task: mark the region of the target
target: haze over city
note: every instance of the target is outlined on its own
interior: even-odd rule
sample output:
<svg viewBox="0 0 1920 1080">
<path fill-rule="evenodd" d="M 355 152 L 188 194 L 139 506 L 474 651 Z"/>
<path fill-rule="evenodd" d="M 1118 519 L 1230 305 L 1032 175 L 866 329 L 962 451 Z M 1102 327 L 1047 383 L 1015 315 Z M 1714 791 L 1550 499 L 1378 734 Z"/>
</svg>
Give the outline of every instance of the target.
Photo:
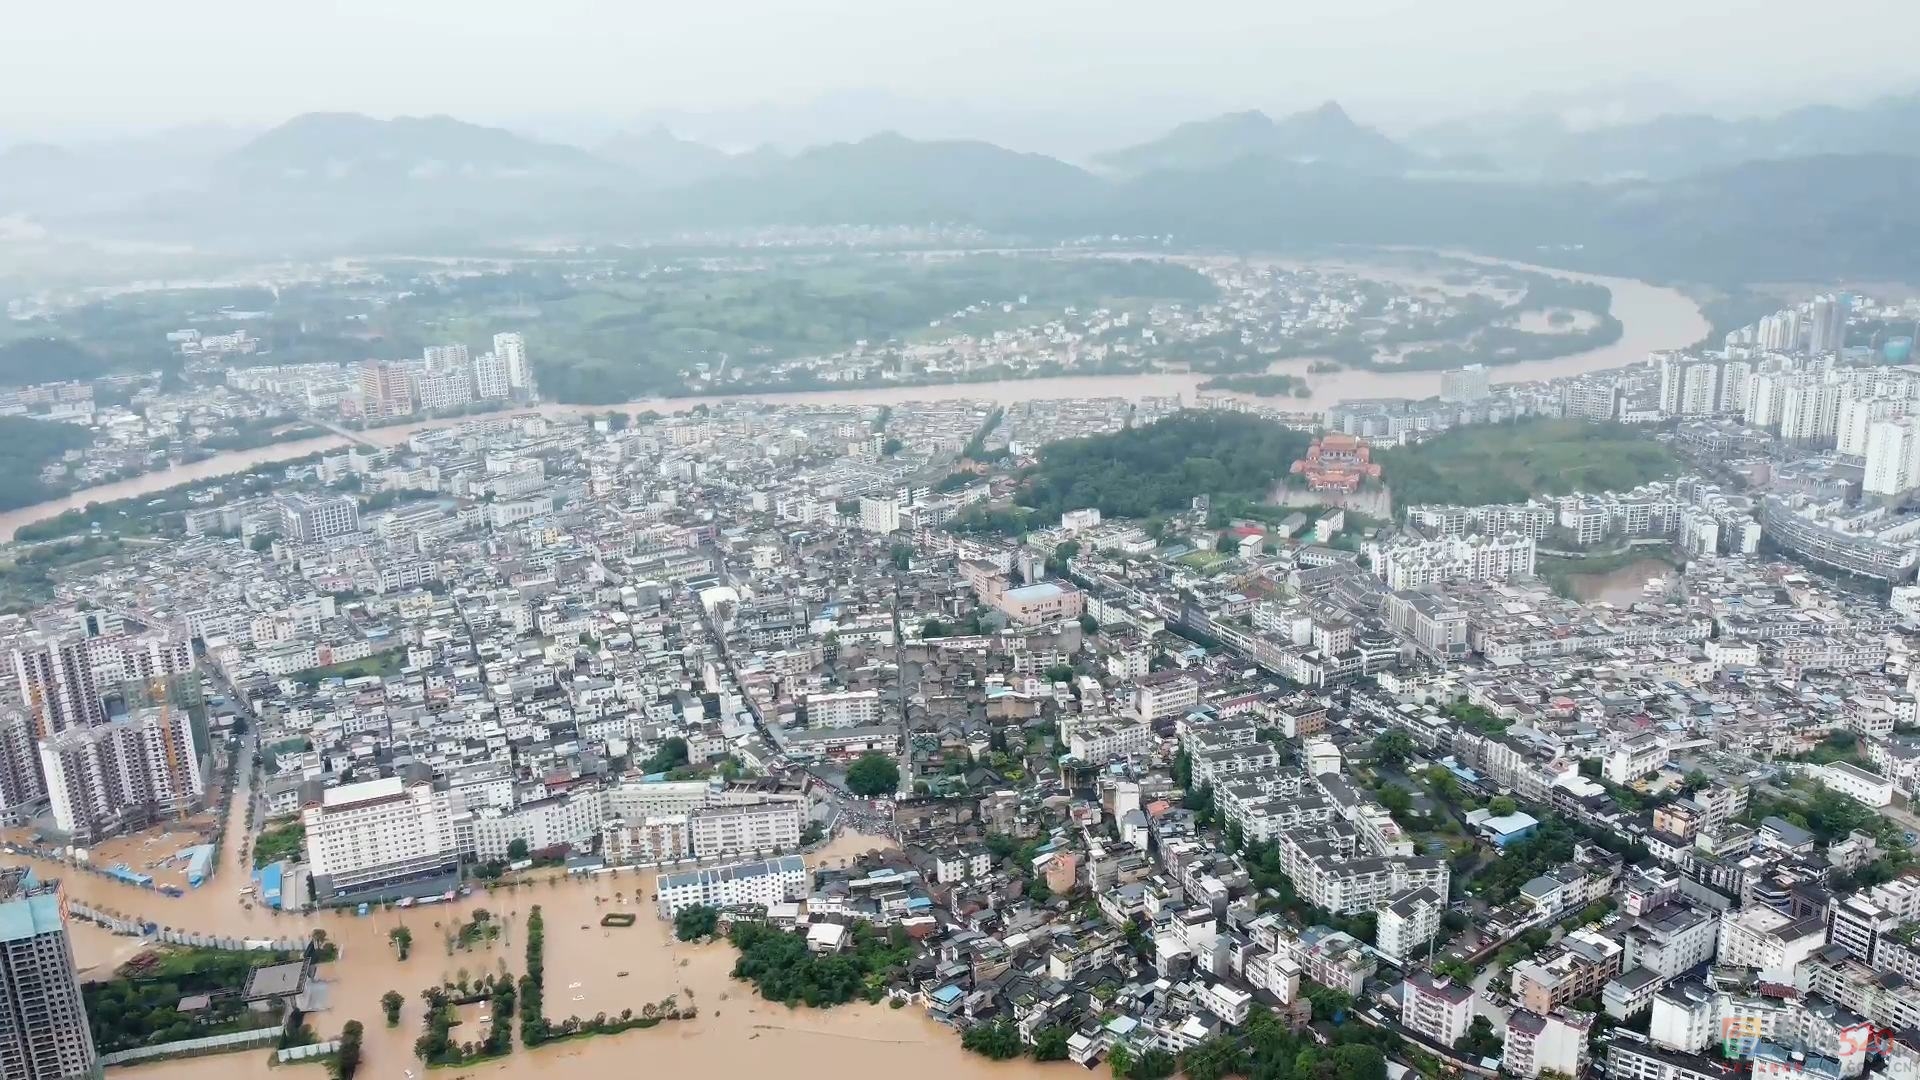
<svg viewBox="0 0 1920 1080">
<path fill-rule="evenodd" d="M 161 5 L 19 4 L 5 16 L 10 62 L 0 74 L 0 140 L 70 141 L 186 125 L 268 126 L 304 111 L 358 111 L 383 116 L 445 113 L 559 139 L 603 136 L 629 124 L 668 120 L 680 134 L 740 149 L 769 141 L 789 148 L 896 128 L 916 137 L 968 137 L 1065 155 L 1109 147 L 1194 116 L 1253 108 L 1284 114 L 1333 98 L 1391 132 L 1470 114 L 1547 109 L 1595 123 L 1691 110 L 1745 116 L 1815 102 L 1849 103 L 1914 87 L 1910 58 L 1886 44 L 1920 37 L 1920 13 L 1911 5 L 1854 0 L 1808 9 L 1779 1 L 1710 5 L 1501 0 L 1442 5 L 1385 0 L 1323 5 L 1212 0 L 1196 4 L 985 1 L 962 5 L 854 1 L 612 5 L 571 0 L 535 7 L 495 2 L 353 0 L 288 8 L 225 0 L 187 0 Z"/>
<path fill-rule="evenodd" d="M 1914 4 L 1426 2 L 549 3 L 15 4 L 0 25 L 0 1080 L 723 1077 L 891 1080 L 1920 1080 L 1920 94 L 1907 70 L 1920 19 Z"/>
</svg>

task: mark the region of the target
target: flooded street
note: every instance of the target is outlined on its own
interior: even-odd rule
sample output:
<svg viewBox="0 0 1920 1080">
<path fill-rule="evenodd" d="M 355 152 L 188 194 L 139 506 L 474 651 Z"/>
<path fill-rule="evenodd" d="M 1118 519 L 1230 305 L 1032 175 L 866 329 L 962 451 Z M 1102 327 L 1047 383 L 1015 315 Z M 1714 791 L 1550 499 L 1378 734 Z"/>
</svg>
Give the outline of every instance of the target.
<svg viewBox="0 0 1920 1080">
<path fill-rule="evenodd" d="M 223 934 L 294 936 L 322 928 L 341 948 L 341 959 L 318 970 L 331 985 L 332 1007 L 312 1020 L 317 1034 L 331 1038 L 348 1019 L 360 1019 L 366 1028 L 364 1077 L 401 1078 L 425 1073 L 411 1049 L 423 1014 L 419 994 L 425 987 L 505 970 L 517 977 L 525 971 L 525 922 L 535 903 L 542 907 L 547 943 L 546 1013 L 551 1019 L 635 1010 L 670 997 L 700 1010 L 697 1018 L 624 1033 L 558 1043 L 480 1066 L 435 1071 L 434 1076 L 603 1077 L 631 1072 L 638 1057 L 650 1072 L 664 1068 L 728 1076 L 780 1072 L 808 1079 L 911 1071 L 959 1080 L 988 1076 L 1065 1075 L 1064 1068 L 1000 1065 L 963 1053 L 953 1032 L 926 1019 L 920 1009 L 857 1005 L 822 1011 L 766 1004 L 730 977 L 735 952 L 723 941 L 693 947 L 672 940 L 671 925 L 653 915 L 651 874 L 632 872 L 579 880 L 555 876 L 445 904 L 369 914 L 279 915 L 243 903 L 239 892 L 246 878 L 238 856 L 244 816 L 236 802 L 221 871 L 203 887 L 176 899 L 51 863 L 36 864 L 76 899 L 180 928 Z M 236 1080 L 269 1076 L 269 1050 L 256 1050 L 113 1069 L 112 1075 L 145 1080 Z M 102 975 L 141 949 L 141 943 L 75 920 L 71 925 L 77 965 Z M 484 907 L 503 926 L 500 938 L 465 951 L 448 944 L 456 927 Z M 813 865 L 837 865 L 886 841 L 845 833 L 809 858 Z M 407 998 L 398 1028 L 386 1027 L 378 1000 L 389 989 Z M 401 962 L 387 940 L 390 930 L 401 925 L 413 932 L 412 957 Z M 602 928 L 599 919 L 609 911 L 632 911 L 640 916 L 631 928 Z M 478 1039 L 483 1024 L 456 1030 L 456 1040 Z"/>
<path fill-rule="evenodd" d="M 1711 327 L 1696 304 L 1678 291 L 1642 282 L 1446 253 L 1445 257 L 1493 268 L 1548 273 L 1571 280 L 1604 285 L 1612 291 L 1612 313 L 1623 325 L 1622 337 L 1614 344 L 1559 358 L 1497 366 L 1492 371 L 1496 382 L 1530 381 L 1569 376 L 1642 362 L 1650 351 L 1683 347 L 1703 338 Z M 919 386 L 877 386 L 807 392 L 731 395 L 728 400 L 802 404 L 895 405 L 916 401 L 986 400 L 1005 405 L 1024 401 L 1086 397 L 1179 397 L 1191 403 L 1206 376 L 1178 371 L 1127 375 L 1075 376 Z M 349 445 L 345 436 L 334 435 L 221 454 L 189 465 L 72 493 L 59 499 L 0 513 L 0 541 L 10 540 L 18 528 L 91 503 L 128 498 Z M 1311 394 L 1303 398 L 1245 398 L 1280 409 L 1317 413 L 1343 400 L 1377 397 L 1428 397 L 1439 392 L 1441 372 L 1350 369 L 1309 375 L 1310 356 L 1274 363 L 1270 370 L 1303 376 Z M 1281 266 L 1344 270 L 1403 285 L 1445 291 L 1438 279 L 1420 271 L 1361 260 L 1318 260 L 1310 263 L 1252 259 Z M 621 411 L 683 412 L 711 398 L 648 398 L 615 405 L 544 404 L 527 411 L 553 417 Z M 361 437 L 368 443 L 384 446 L 401 444 L 414 432 L 458 425 L 474 418 L 462 417 L 372 429 Z"/>
</svg>

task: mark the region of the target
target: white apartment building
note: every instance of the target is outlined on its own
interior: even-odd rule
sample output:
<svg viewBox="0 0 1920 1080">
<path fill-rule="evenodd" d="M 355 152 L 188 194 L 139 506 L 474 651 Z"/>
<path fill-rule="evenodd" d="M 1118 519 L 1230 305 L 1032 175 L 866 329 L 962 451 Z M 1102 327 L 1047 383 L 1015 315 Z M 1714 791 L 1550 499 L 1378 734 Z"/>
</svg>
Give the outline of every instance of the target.
<svg viewBox="0 0 1920 1080">
<path fill-rule="evenodd" d="M 1404 983 L 1401 1022 L 1410 1029 L 1448 1047 L 1467 1033 L 1473 1016 L 1473 991 L 1471 986 L 1457 983 L 1445 976 L 1436 977 L 1424 970 L 1408 976 Z"/>
<path fill-rule="evenodd" d="M 666 781 L 618 784 L 604 790 L 604 817 L 638 821 L 657 816 L 687 815 L 711 802 L 712 784 L 704 780 Z"/>
<path fill-rule="evenodd" d="M 719 908 L 747 906 L 756 907 L 806 899 L 809 893 L 810 877 L 803 858 L 793 855 L 765 861 L 742 862 L 663 875 L 657 882 L 657 908 L 659 917 L 671 920 L 687 907 L 698 905 Z"/>
<path fill-rule="evenodd" d="M 1670 751 L 1665 741 L 1653 733 L 1640 733 L 1617 741 L 1609 750 L 1603 762 L 1603 775 L 1612 783 L 1625 786 L 1664 767 L 1669 760 Z"/>
<path fill-rule="evenodd" d="M 1818 778 L 1829 787 L 1870 807 L 1877 808 L 1891 804 L 1894 786 L 1891 780 L 1846 762 L 1837 763 L 1818 767 Z"/>
<path fill-rule="evenodd" d="M 1571 1077 L 1583 1075 L 1588 1062 L 1588 1039 L 1592 1021 L 1591 1014 L 1567 1014 L 1557 1010 L 1545 1016 L 1522 1009 L 1514 1009 L 1506 1023 L 1502 1061 L 1503 1072 L 1532 1080 L 1549 1071 Z"/>
<path fill-rule="evenodd" d="M 714 806 L 693 811 L 689 816 L 690 832 L 694 853 L 701 858 L 717 855 L 740 855 L 798 848 L 806 812 L 805 802 L 797 799 L 778 799 L 746 804 Z"/>
<path fill-rule="evenodd" d="M 1762 981 L 1792 985 L 1799 964 L 1826 944 L 1826 921 L 1820 916 L 1795 919 L 1770 907 L 1756 905 L 1722 914 L 1717 950 L 1717 963 L 1758 969 Z"/>
<path fill-rule="evenodd" d="M 318 891 L 337 894 L 448 872 L 457 867 L 458 853 L 447 798 L 425 781 L 410 782 L 392 777 L 339 786 L 323 793 L 321 801 L 302 809 L 307 859 Z"/>
<path fill-rule="evenodd" d="M 1197 705 L 1199 700 L 1199 684 L 1193 676 L 1177 669 L 1147 675 L 1139 680 L 1134 687 L 1133 704 L 1135 714 L 1149 723 L 1183 715 Z"/>
<path fill-rule="evenodd" d="M 1861 490 L 1868 495 L 1897 495 L 1920 486 L 1920 422 L 1911 417 L 1874 421 L 1868 429 L 1865 451 L 1865 469 Z"/>
<path fill-rule="evenodd" d="M 141 828 L 167 814 L 186 812 L 197 806 L 204 792 L 204 779 L 186 711 L 151 708 L 108 723 L 59 732 L 39 742 L 39 760 L 56 828 L 78 843 L 92 843 L 127 830 Z"/>
<path fill-rule="evenodd" d="M 514 391 L 532 395 L 534 382 L 522 334 L 515 332 L 495 333 L 493 340 L 493 354 L 501 359 L 505 367 L 510 388 Z"/>
<path fill-rule="evenodd" d="M 874 688 L 869 690 L 810 693 L 805 700 L 807 726 L 811 728 L 839 728 L 872 726 L 881 723 L 880 692 Z"/>
<path fill-rule="evenodd" d="M 358 503 L 352 496 L 318 497 L 288 495 L 278 500 L 283 532 L 289 539 L 302 543 L 310 543 L 359 530 Z"/>
<path fill-rule="evenodd" d="M 91 623 L 87 627 L 57 633 L 29 632 L 15 638 L 12 652 L 16 692 L 42 732 L 57 733 L 68 728 L 107 722 L 106 696 L 119 690 L 122 684 L 182 674 L 194 668 L 193 652 L 186 636 L 160 631 L 132 635 Z"/>
<path fill-rule="evenodd" d="M 1069 721 L 1071 727 L 1068 736 L 1069 751 L 1074 758 L 1085 763 L 1099 765 L 1118 759 L 1147 754 L 1152 748 L 1153 738 L 1150 726 L 1144 721 L 1110 720 L 1076 718 Z"/>
<path fill-rule="evenodd" d="M 1866 457 L 1870 429 L 1876 423 L 1905 416 L 1909 410 L 1909 403 L 1903 399 L 1882 397 L 1857 397 L 1841 401 L 1837 426 L 1835 450 L 1839 453 L 1855 457 Z"/>
<path fill-rule="evenodd" d="M 1393 590 L 1402 590 L 1449 582 L 1501 581 L 1534 575 L 1536 542 L 1530 537 L 1509 533 L 1498 536 L 1443 537 L 1432 541 L 1406 536 L 1375 547 L 1372 557 L 1375 571 Z"/>
<path fill-rule="evenodd" d="M 1490 377 L 1488 369 L 1482 364 L 1471 364 L 1458 369 L 1451 369 L 1443 372 L 1441 378 L 1440 401 L 1470 403 L 1484 400 L 1490 395 Z"/>
<path fill-rule="evenodd" d="M 1378 912 L 1376 926 L 1376 949 L 1396 965 L 1405 966 L 1409 960 L 1421 955 L 1440 929 L 1446 903 L 1429 888 L 1420 888 L 1400 896 Z"/>
<path fill-rule="evenodd" d="M 509 810 L 484 805 L 472 812 L 473 855 L 483 861 L 508 859 L 514 840 L 524 841 L 529 851 L 542 851 L 563 845 L 584 849 L 599 834 L 603 819 L 602 801 L 597 790 L 585 786 L 523 803 Z"/>
<path fill-rule="evenodd" d="M 486 353 L 473 360 L 473 374 L 476 397 L 482 400 L 503 400 L 511 397 L 511 384 L 506 360 L 494 353 Z"/>
<path fill-rule="evenodd" d="M 898 531 L 901 527 L 901 503 L 896 498 L 864 496 L 859 499 L 859 510 L 860 527 L 865 531 L 881 534 L 887 534 Z"/>
<path fill-rule="evenodd" d="M 668 862 L 693 856 L 693 848 L 690 824 L 687 815 L 652 816 L 639 821 L 616 818 L 604 822 L 602 828 L 602 854 L 609 865 L 647 864 Z"/>
</svg>

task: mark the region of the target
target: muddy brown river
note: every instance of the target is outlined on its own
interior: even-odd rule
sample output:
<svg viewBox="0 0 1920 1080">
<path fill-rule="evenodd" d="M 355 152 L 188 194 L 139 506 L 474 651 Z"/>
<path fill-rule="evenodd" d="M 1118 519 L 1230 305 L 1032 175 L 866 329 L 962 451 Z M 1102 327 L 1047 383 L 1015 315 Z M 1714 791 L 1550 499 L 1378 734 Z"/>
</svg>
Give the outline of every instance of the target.
<svg viewBox="0 0 1920 1080">
<path fill-rule="evenodd" d="M 1622 337 L 1614 344 L 1562 357 L 1494 367 L 1493 378 L 1499 382 L 1544 380 L 1641 363 L 1651 351 L 1686 347 L 1706 335 L 1710 327 L 1697 304 L 1676 290 L 1635 280 L 1584 274 L 1447 252 L 1445 257 L 1491 268 L 1547 273 L 1577 281 L 1606 285 L 1612 292 L 1612 313 L 1623 325 Z M 921 386 L 870 386 L 822 391 L 729 396 L 728 400 L 748 400 L 768 403 L 898 405 L 914 401 L 979 400 L 1008 404 L 1024 401 L 1092 397 L 1179 397 L 1192 403 L 1203 375 L 1171 371 L 1129 375 L 1077 376 Z M 94 502 L 106 502 L 153 493 L 185 483 L 231 474 L 265 463 L 288 460 L 349 445 L 345 436 L 329 436 L 225 453 L 188 465 L 71 493 L 59 499 L 0 513 L 0 541 L 10 540 L 18 528 Z M 1270 370 L 1302 375 L 1311 393 L 1305 398 L 1246 399 L 1282 409 L 1317 413 L 1340 401 L 1375 397 L 1425 397 L 1439 393 L 1441 372 L 1352 369 L 1308 375 L 1312 356 L 1273 363 Z M 707 398 L 648 398 L 617 405 L 544 404 L 531 410 L 555 418 L 620 409 L 629 413 L 686 411 Z M 1420 288 L 1437 287 L 1438 279 L 1387 261 L 1317 260 L 1312 265 Z M 468 417 L 375 429 L 364 434 L 364 441 L 383 446 L 401 443 L 413 432 L 465 423 Z M 1273 265 L 1297 267 L 1310 264 L 1270 258 Z"/>
</svg>

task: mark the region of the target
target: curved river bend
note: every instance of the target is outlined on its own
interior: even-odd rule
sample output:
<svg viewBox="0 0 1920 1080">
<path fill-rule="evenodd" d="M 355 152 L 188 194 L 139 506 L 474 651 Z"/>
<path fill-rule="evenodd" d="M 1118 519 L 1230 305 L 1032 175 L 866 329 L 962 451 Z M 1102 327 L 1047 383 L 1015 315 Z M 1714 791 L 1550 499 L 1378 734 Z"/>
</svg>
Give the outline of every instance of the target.
<svg viewBox="0 0 1920 1080">
<path fill-rule="evenodd" d="M 1684 347 L 1704 338 L 1711 327 L 1696 304 L 1678 291 L 1642 282 L 1448 253 L 1446 257 L 1496 268 L 1538 272 L 1606 286 L 1612 291 L 1612 311 L 1624 327 L 1616 343 L 1564 357 L 1499 366 L 1494 373 L 1501 382 L 1546 380 L 1643 362 L 1649 352 Z M 728 398 L 772 403 L 897 405 L 915 401 L 988 400 L 1001 403 L 1082 397 L 1181 397 L 1192 401 L 1205 375 L 1176 372 L 1080 376 L 918 386 L 880 386 L 805 392 L 735 395 Z M 77 491 L 55 500 L 0 513 L 0 541 L 10 540 L 18 528 L 91 503 L 120 500 L 349 445 L 348 438 L 333 435 L 220 454 L 191 464 Z M 1273 370 L 1302 374 L 1312 392 L 1310 397 L 1263 399 L 1276 407 L 1318 412 L 1343 400 L 1378 397 L 1426 397 L 1439 393 L 1440 371 L 1391 371 L 1348 369 L 1319 375 L 1306 375 L 1310 356 L 1273 364 Z M 618 405 L 543 404 L 527 411 L 555 417 L 619 411 L 685 411 L 706 398 L 645 398 Z M 453 418 L 370 430 L 364 440 L 379 445 L 396 445 L 418 431 L 456 425 L 472 418 Z M 1320 261 L 1316 267 L 1362 271 L 1378 279 L 1426 283 L 1395 268 L 1360 262 Z"/>
</svg>

